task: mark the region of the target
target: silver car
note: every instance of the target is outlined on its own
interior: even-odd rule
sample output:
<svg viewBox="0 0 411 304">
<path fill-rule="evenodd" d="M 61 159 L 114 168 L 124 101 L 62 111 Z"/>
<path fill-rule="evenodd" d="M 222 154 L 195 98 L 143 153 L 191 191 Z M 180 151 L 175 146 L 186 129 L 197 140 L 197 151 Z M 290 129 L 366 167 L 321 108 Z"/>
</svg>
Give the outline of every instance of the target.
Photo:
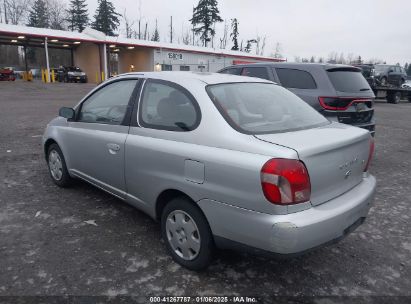
<svg viewBox="0 0 411 304">
<path fill-rule="evenodd" d="M 210 262 L 215 248 L 236 248 L 284 256 L 292 256 L 342 238 L 365 220 L 372 202 L 376 186 L 376 179 L 367 172 L 373 152 L 373 140 L 368 131 L 347 125 L 329 121 L 294 94 L 270 81 L 253 78 L 219 74 L 179 72 L 128 73 L 106 81 L 91 92 L 74 108 L 62 108 L 58 117 L 49 123 L 43 137 L 44 149 L 52 181 L 62 187 L 69 186 L 75 178 L 84 180 L 127 202 L 161 222 L 162 235 L 168 250 L 175 261 L 190 269 L 197 270 L 205 268 Z"/>
</svg>

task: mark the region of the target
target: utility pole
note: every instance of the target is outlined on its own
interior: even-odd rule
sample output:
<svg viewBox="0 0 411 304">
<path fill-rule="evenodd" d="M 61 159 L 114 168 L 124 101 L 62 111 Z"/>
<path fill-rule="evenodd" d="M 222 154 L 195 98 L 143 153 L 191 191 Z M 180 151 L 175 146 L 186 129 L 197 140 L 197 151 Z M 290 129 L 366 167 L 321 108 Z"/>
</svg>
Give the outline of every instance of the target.
<svg viewBox="0 0 411 304">
<path fill-rule="evenodd" d="M 172 16 L 171 16 L 170 31 L 170 43 L 174 42 L 173 41 L 173 23 Z"/>
<path fill-rule="evenodd" d="M 139 27 L 138 34 L 138 38 L 141 39 L 141 29 L 140 31 L 141 25 L 141 17 L 139 20 Z"/>
</svg>

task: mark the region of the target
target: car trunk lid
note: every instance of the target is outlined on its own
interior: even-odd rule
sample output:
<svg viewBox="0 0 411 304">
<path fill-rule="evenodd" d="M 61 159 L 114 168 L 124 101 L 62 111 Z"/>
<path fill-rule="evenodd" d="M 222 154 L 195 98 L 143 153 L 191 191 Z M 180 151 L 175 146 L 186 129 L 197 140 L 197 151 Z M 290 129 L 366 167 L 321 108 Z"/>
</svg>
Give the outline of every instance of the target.
<svg viewBox="0 0 411 304">
<path fill-rule="evenodd" d="M 330 125 L 318 128 L 286 133 L 256 135 L 257 138 L 261 140 L 293 149 L 298 153 L 300 159 L 306 166 L 310 177 L 311 187 L 311 201 L 312 205 L 319 205 L 344 193 L 357 185 L 362 181 L 363 171 L 368 159 L 370 143 L 370 136 L 368 132 L 361 129 L 334 123 Z"/>
</svg>

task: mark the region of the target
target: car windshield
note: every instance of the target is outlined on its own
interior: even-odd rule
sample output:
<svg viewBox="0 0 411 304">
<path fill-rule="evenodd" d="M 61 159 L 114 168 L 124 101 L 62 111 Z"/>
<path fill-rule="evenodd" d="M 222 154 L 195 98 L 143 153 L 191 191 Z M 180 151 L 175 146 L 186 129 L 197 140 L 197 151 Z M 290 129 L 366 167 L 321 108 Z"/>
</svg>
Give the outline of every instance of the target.
<svg viewBox="0 0 411 304">
<path fill-rule="evenodd" d="M 78 67 L 70 67 L 69 66 L 68 71 L 73 72 L 82 72 L 82 70 Z"/>
<path fill-rule="evenodd" d="M 247 134 L 256 134 L 279 133 L 311 128 L 328 124 L 329 121 L 298 97 L 289 91 L 277 85 L 269 83 L 226 83 L 207 86 L 207 91 L 210 97 L 220 112 L 231 126 L 238 131 Z"/>
</svg>

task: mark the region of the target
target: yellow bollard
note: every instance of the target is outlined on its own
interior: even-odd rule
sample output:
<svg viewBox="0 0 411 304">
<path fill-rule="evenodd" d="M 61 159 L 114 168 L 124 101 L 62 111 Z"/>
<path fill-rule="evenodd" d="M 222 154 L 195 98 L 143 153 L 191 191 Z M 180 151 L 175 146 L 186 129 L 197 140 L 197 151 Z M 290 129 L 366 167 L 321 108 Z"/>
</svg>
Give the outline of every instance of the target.
<svg viewBox="0 0 411 304">
<path fill-rule="evenodd" d="M 33 75 L 32 71 L 30 71 L 28 72 L 27 81 L 33 81 Z"/>
<path fill-rule="evenodd" d="M 103 83 L 105 80 L 105 73 L 103 72 L 101 72 L 101 76 L 102 74 L 101 79 Z"/>
<path fill-rule="evenodd" d="M 51 72 L 51 77 L 53 84 L 56 80 L 55 79 L 55 72 L 53 69 Z"/>
</svg>

